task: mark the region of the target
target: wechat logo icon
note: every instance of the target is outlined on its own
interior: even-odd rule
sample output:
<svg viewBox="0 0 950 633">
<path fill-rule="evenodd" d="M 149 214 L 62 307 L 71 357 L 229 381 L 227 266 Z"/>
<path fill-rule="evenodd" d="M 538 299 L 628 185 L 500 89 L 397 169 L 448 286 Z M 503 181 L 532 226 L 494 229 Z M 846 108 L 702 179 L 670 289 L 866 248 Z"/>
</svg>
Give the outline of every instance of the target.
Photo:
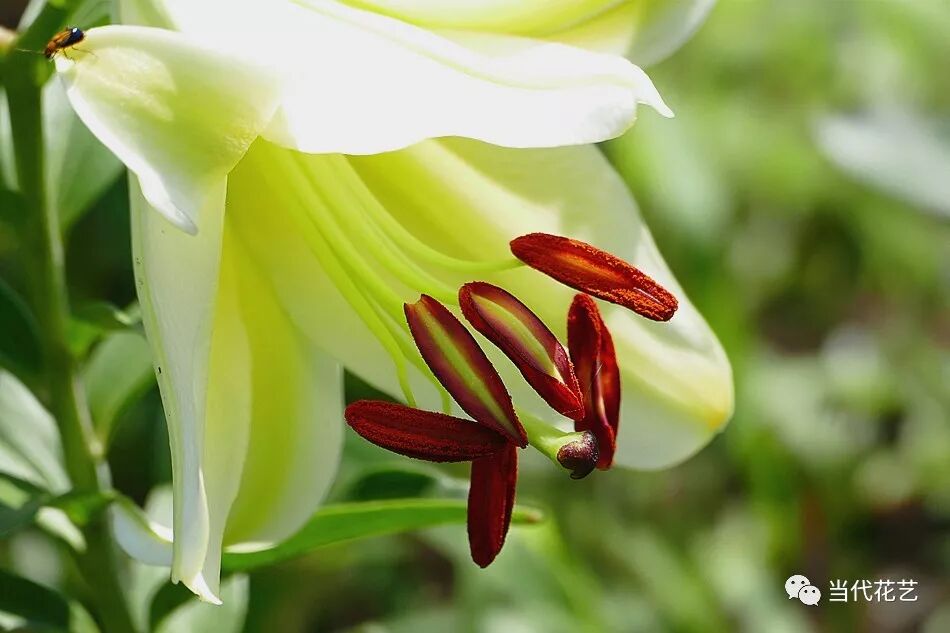
<svg viewBox="0 0 950 633">
<path fill-rule="evenodd" d="M 821 593 L 819 589 L 811 584 L 807 577 L 797 574 L 789 577 L 785 583 L 785 590 L 789 599 L 797 598 L 804 604 L 811 606 L 817 605 L 821 597 Z"/>
</svg>

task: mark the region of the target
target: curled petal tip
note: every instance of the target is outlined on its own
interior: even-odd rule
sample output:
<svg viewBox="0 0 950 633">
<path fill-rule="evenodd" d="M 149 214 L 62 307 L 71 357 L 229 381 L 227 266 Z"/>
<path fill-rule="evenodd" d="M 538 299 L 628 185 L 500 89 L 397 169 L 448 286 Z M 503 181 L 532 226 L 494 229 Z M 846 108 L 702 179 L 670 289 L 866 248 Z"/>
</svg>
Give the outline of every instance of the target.
<svg viewBox="0 0 950 633">
<path fill-rule="evenodd" d="M 527 436 L 514 410 L 510 395 L 497 372 L 472 335 L 452 313 L 435 299 L 423 294 L 418 302 L 404 305 L 407 322 L 413 338 L 424 360 L 438 380 L 465 412 L 478 422 L 504 434 L 520 446 L 527 446 Z"/>
<path fill-rule="evenodd" d="M 491 455 L 503 449 L 509 442 L 506 436 L 484 425 L 439 413 L 419 410 L 396 403 L 363 400 L 347 405 L 344 416 L 348 425 L 361 436 L 376 445 L 404 456 L 435 462 L 456 462 L 473 460 Z"/>
<path fill-rule="evenodd" d="M 557 454 L 558 461 L 565 469 L 570 470 L 572 479 L 583 479 L 588 475 L 598 466 L 599 450 L 597 439 L 591 431 L 585 431 L 579 434 L 577 438 L 561 447 Z"/>
<path fill-rule="evenodd" d="M 678 300 L 657 282 L 634 266 L 615 256 L 586 243 L 568 238 L 542 233 L 533 233 L 516 238 L 510 245 L 512 253 L 523 262 L 568 286 L 609 302 L 626 307 L 646 318 L 656 321 L 667 321 L 672 318 L 678 307 Z"/>
<path fill-rule="evenodd" d="M 514 363 L 530 386 L 556 411 L 573 419 L 581 419 L 584 415 L 582 397 L 569 355 L 548 327 L 523 303 L 504 289 L 484 282 L 470 282 L 459 289 L 459 303 L 463 314 L 473 327 L 495 345 Z"/>
<path fill-rule="evenodd" d="M 597 465 L 598 469 L 608 469 L 612 465 L 619 423 L 620 399 L 620 377 L 613 340 L 601 317 L 595 301 L 587 295 L 578 294 L 573 301 L 568 314 L 568 343 L 571 356 L 584 397 L 585 417 L 574 425 L 577 431 L 590 431 L 596 438 L 600 453 Z"/>
</svg>

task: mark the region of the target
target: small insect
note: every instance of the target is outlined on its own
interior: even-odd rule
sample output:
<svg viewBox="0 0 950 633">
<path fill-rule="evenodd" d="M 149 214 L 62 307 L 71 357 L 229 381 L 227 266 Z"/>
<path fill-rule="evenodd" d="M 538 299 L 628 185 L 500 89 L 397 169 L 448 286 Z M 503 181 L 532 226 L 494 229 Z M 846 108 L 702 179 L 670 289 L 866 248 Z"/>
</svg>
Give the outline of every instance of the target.
<svg viewBox="0 0 950 633">
<path fill-rule="evenodd" d="M 51 59 L 57 52 L 64 50 L 84 40 L 85 34 L 79 27 L 69 27 L 56 34 L 47 44 L 45 48 L 44 54 L 47 59 Z"/>
</svg>

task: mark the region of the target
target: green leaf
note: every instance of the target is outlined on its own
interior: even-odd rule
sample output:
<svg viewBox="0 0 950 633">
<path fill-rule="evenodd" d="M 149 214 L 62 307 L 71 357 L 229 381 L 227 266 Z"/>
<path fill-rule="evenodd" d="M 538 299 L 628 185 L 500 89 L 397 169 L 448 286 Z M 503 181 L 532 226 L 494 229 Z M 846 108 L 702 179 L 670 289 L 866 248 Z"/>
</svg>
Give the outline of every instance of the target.
<svg viewBox="0 0 950 633">
<path fill-rule="evenodd" d="M 349 501 L 364 501 L 390 499 L 400 499 L 421 497 L 433 491 L 439 484 L 439 473 L 432 470 L 421 468 L 388 467 L 384 466 L 365 471 L 348 487 L 344 496 Z"/>
<path fill-rule="evenodd" d="M 127 331 L 110 334 L 93 351 L 85 368 L 84 379 L 90 408 L 97 433 L 102 440 L 108 445 L 113 433 L 115 422 L 123 412 L 149 390 L 155 381 L 151 351 L 144 337 L 137 332 Z"/>
<path fill-rule="evenodd" d="M 12 227 L 18 225 L 25 205 L 22 197 L 18 192 L 5 188 L 0 180 L 0 221 L 4 222 Z"/>
<path fill-rule="evenodd" d="M 80 305 L 74 312 L 74 317 L 71 321 L 68 333 L 69 345 L 74 356 L 78 358 L 85 357 L 89 349 L 103 337 L 112 332 L 127 331 L 139 324 L 141 319 L 137 303 L 124 311 L 107 302 L 98 301 Z"/>
<path fill-rule="evenodd" d="M 67 230 L 116 180 L 122 172 L 122 164 L 99 142 L 79 119 L 68 102 L 62 82 L 49 80 L 43 88 L 43 112 L 47 157 L 46 162 L 50 201 L 59 214 L 63 230 Z"/>
<path fill-rule="evenodd" d="M 75 318 L 106 331 L 120 331 L 128 329 L 140 322 L 140 315 L 137 306 L 125 311 L 106 301 L 95 301 L 78 306 L 74 312 Z"/>
<path fill-rule="evenodd" d="M 60 510 L 77 526 L 84 527 L 98 517 L 115 499 L 117 495 L 113 492 L 71 492 L 49 500 L 46 505 Z"/>
<path fill-rule="evenodd" d="M 392 500 L 349 503 L 326 506 L 317 512 L 297 534 L 275 547 L 255 552 L 239 553 L 225 553 L 222 562 L 223 569 L 230 571 L 248 570 L 288 560 L 297 557 L 320 547 L 353 540 L 411 531 L 448 524 L 465 524 L 467 516 L 467 503 L 463 500 L 411 499 Z M 513 523 L 535 523 L 541 520 L 540 511 L 516 506 L 512 518 Z"/>
<path fill-rule="evenodd" d="M 25 481 L 5 474 L 0 474 L 0 539 L 6 538 L 11 534 L 32 524 L 39 509 L 49 497 L 48 493 Z"/>
<path fill-rule="evenodd" d="M 0 539 L 8 537 L 15 532 L 34 525 L 48 534 L 65 542 L 78 551 L 85 551 L 86 544 L 80 528 L 86 525 L 107 507 L 114 496 L 102 493 L 69 493 L 56 497 L 30 483 L 8 475 L 0 474 Z"/>
<path fill-rule="evenodd" d="M 4 570 L 0 568 L 0 612 L 5 612 L 19 618 L 23 621 L 17 629 L 35 630 L 39 628 L 48 628 L 59 631 L 68 631 L 78 633 L 91 633 L 98 630 L 91 617 L 81 606 L 68 600 L 54 590 Z"/>
<path fill-rule="evenodd" d="M 0 473 L 8 474 L 54 493 L 66 492 L 71 486 L 65 470 L 59 434 L 54 420 L 33 395 L 17 378 L 8 372 L 0 369 Z"/>
<path fill-rule="evenodd" d="M 14 371 L 32 373 L 38 372 L 42 363 L 42 355 L 37 324 L 27 305 L 14 289 L 0 279 L 0 340 L 0 364 Z"/>
<path fill-rule="evenodd" d="M 221 605 L 215 605 L 201 602 L 181 585 L 165 585 L 156 597 L 152 607 L 152 629 L 157 633 L 173 633 L 181 631 L 213 631 L 217 633 L 238 633 L 243 630 L 248 605 L 250 584 L 247 575 L 233 575 L 222 582 L 220 591 Z M 169 600 L 163 596 L 174 596 Z"/>
</svg>

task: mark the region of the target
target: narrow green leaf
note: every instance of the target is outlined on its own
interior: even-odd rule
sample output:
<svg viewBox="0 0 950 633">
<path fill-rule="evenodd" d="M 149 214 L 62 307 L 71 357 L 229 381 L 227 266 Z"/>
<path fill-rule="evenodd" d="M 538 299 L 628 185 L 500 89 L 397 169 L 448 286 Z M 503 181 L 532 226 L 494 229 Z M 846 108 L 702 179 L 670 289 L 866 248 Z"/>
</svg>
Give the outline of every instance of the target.
<svg viewBox="0 0 950 633">
<path fill-rule="evenodd" d="M 115 422 L 122 413 L 148 391 L 155 381 L 151 351 L 144 337 L 138 332 L 126 331 L 109 334 L 93 351 L 85 368 L 84 379 L 90 408 L 97 433 L 102 440 L 108 445 L 113 433 Z"/>
<path fill-rule="evenodd" d="M 6 538 L 11 534 L 32 524 L 39 509 L 49 497 L 48 493 L 28 482 L 6 474 L 0 474 L 0 539 Z"/>
<path fill-rule="evenodd" d="M 63 84 L 59 81 L 48 81 L 43 90 L 43 113 L 47 158 L 46 162 L 50 201 L 59 214 L 63 230 L 68 230 L 118 178 L 122 172 L 122 164 L 88 130 L 75 114 L 66 97 Z M 84 23 L 83 29 L 91 25 Z"/>
<path fill-rule="evenodd" d="M 448 524 L 465 524 L 467 516 L 465 500 L 401 499 L 393 500 L 350 503 L 326 506 L 317 512 L 299 532 L 276 547 L 255 552 L 224 554 L 222 565 L 225 570 L 232 571 L 247 570 L 288 560 L 324 546 L 365 538 L 411 531 Z M 536 510 L 516 506 L 512 518 L 513 523 L 535 523 L 541 520 L 541 513 Z"/>
<path fill-rule="evenodd" d="M 213 631 L 217 633 L 238 633 L 243 629 L 248 605 L 250 584 L 247 575 L 234 575 L 222 581 L 220 593 L 222 605 L 215 605 L 201 602 L 181 585 L 165 584 L 158 593 L 152 605 L 150 616 L 151 629 L 157 633 L 174 633 L 182 631 Z"/>
<path fill-rule="evenodd" d="M 102 338 L 112 332 L 127 331 L 140 323 L 140 316 L 137 304 L 124 311 L 107 302 L 99 301 L 80 305 L 74 312 L 74 317 L 71 321 L 68 333 L 68 342 L 73 355 L 78 358 L 85 357 L 89 349 Z"/>
<path fill-rule="evenodd" d="M 92 633 L 98 630 L 91 616 L 78 604 L 69 600 L 54 590 L 0 568 L 0 611 L 24 620 L 16 630 L 26 630 L 49 629 L 74 633 Z"/>
<path fill-rule="evenodd" d="M 24 207 L 23 197 L 18 193 L 4 187 L 2 181 L 0 181 L 0 222 L 4 222 L 11 226 L 16 226 L 20 221 Z"/>
<path fill-rule="evenodd" d="M 69 604 L 59 593 L 47 587 L 0 569 L 0 610 L 24 618 L 29 624 L 54 627 L 58 629 L 67 629 L 69 625 Z"/>
<path fill-rule="evenodd" d="M 349 501 L 364 501 L 390 499 L 418 498 L 430 493 L 438 484 L 438 473 L 427 470 L 392 467 L 379 467 L 364 472 L 346 489 L 345 498 Z"/>
<path fill-rule="evenodd" d="M 95 301 L 80 305 L 74 310 L 75 318 L 98 327 L 104 331 L 125 330 L 141 321 L 137 306 L 125 311 L 106 301 Z"/>
<path fill-rule="evenodd" d="M 59 434 L 54 420 L 33 395 L 17 378 L 8 372 L 0 369 L 0 472 L 8 474 L 54 493 L 64 492 L 71 487 L 65 470 Z"/>
<path fill-rule="evenodd" d="M 49 500 L 46 505 L 60 510 L 77 526 L 84 527 L 99 516 L 116 499 L 116 492 L 71 492 Z"/>
<path fill-rule="evenodd" d="M 14 371 L 34 373 L 40 369 L 42 360 L 40 341 L 37 324 L 25 301 L 5 282 L 0 278 L 0 340 L 0 365 L 7 367 Z"/>
<path fill-rule="evenodd" d="M 102 493 L 80 493 L 72 492 L 56 497 L 26 481 L 4 474 L 0 474 L 0 540 L 18 531 L 31 526 L 35 526 L 48 534 L 65 542 L 78 551 L 83 551 L 86 545 L 80 529 L 105 509 L 115 496 Z"/>
</svg>

